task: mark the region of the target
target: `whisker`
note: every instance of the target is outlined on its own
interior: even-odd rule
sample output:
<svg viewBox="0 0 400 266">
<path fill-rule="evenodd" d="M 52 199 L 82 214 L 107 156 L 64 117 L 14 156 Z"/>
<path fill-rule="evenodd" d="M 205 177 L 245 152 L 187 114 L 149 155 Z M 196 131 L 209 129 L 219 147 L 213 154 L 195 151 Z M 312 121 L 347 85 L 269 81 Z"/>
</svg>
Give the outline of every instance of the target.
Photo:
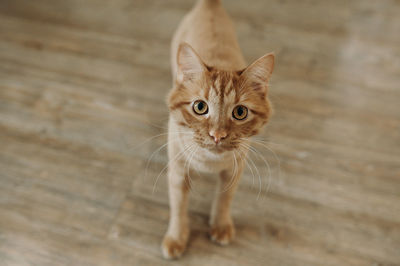
<svg viewBox="0 0 400 266">
<path fill-rule="evenodd" d="M 194 195 L 195 194 L 197 193 L 194 188 L 193 182 L 192 182 L 190 174 L 190 169 L 191 171 L 190 166 L 191 162 L 199 147 L 197 146 L 196 145 L 189 156 L 189 162 L 187 172 L 188 181 L 186 182 L 189 182 L 189 187 L 191 191 L 192 191 Z"/>
<path fill-rule="evenodd" d="M 252 174 L 252 184 L 253 188 L 255 184 L 255 176 L 252 165 L 249 164 L 248 159 L 252 161 L 252 159 L 248 156 L 244 155 L 245 162 L 246 164 L 249 168 Z M 254 161 L 253 164 L 254 166 Z"/>
<path fill-rule="evenodd" d="M 164 127 L 159 125 L 154 124 L 148 121 L 141 121 L 148 125 L 158 128 L 163 129 L 168 129 L 168 127 Z"/>
<path fill-rule="evenodd" d="M 246 166 L 248 166 L 248 167 L 252 174 L 252 185 L 254 188 L 255 182 L 255 178 L 253 170 L 251 166 L 248 162 L 246 157 L 247 157 L 245 154 L 243 159 L 243 155 L 242 157 L 241 152 L 245 153 L 244 152 L 240 150 L 240 147 L 239 150 L 238 156 L 239 155 L 241 160 L 245 162 Z"/>
<path fill-rule="evenodd" d="M 253 166 L 255 168 L 258 175 L 259 180 L 261 177 L 261 175 L 253 160 L 249 157 L 251 156 L 246 157 L 249 159 Z M 254 178 L 253 180 L 253 187 L 254 185 Z"/>
<path fill-rule="evenodd" d="M 249 150 L 251 151 L 264 161 L 264 162 L 267 167 L 269 173 L 268 178 L 267 186 L 266 188 L 266 192 L 268 192 L 270 186 L 271 180 L 271 172 L 270 167 L 268 163 L 258 150 L 257 150 L 253 147 L 249 146 L 251 145 L 245 144 L 247 145 Z M 259 193 L 257 197 L 258 200 L 261 193 L 262 188 L 261 190 L 262 185 L 260 183 L 260 188 Z"/>
<path fill-rule="evenodd" d="M 233 151 L 234 168 L 234 170 L 232 174 L 231 178 L 227 186 L 221 191 L 218 193 L 223 193 L 229 190 L 233 184 L 235 179 L 236 179 L 236 177 L 238 170 L 237 160 L 236 158 L 235 151 Z"/>
<path fill-rule="evenodd" d="M 270 151 L 276 161 L 278 165 L 278 180 L 282 179 L 281 178 L 281 163 L 279 158 L 275 151 L 271 148 L 266 145 L 268 144 L 272 144 L 281 145 L 283 144 L 278 144 L 271 142 L 263 140 L 252 139 L 242 138 L 241 139 L 250 141 L 255 144 L 257 144 L 264 148 L 265 148 L 269 151 Z"/>
<path fill-rule="evenodd" d="M 265 144 L 264 143 L 260 143 L 254 142 L 256 144 L 260 145 L 265 148 L 269 150 L 272 154 L 277 162 L 278 166 L 278 178 L 280 181 L 281 177 L 281 165 L 280 160 L 277 154 L 269 147 Z"/>
<path fill-rule="evenodd" d="M 183 169 L 184 175 L 186 171 L 186 176 L 190 177 L 189 176 L 190 170 L 190 159 L 193 154 L 194 154 L 194 149 L 195 151 L 196 147 L 193 147 L 193 149 L 188 150 L 189 154 L 186 158 Z M 186 181 L 186 178 L 184 177 L 185 178 L 185 182 L 189 182 L 190 183 L 186 185 L 190 185 L 188 186 L 191 187 L 191 185 L 190 181 Z M 187 171 L 186 169 L 187 166 Z"/>
<path fill-rule="evenodd" d="M 254 162 L 250 157 L 249 155 L 248 157 L 256 170 L 258 175 L 259 185 L 259 189 L 258 193 L 257 198 L 258 199 L 261 193 L 262 187 L 262 181 L 260 172 L 256 166 Z M 242 143 L 241 145 L 242 145 L 248 149 L 250 151 L 254 153 L 255 152 L 251 150 Z"/>
<path fill-rule="evenodd" d="M 269 144 L 271 144 L 279 146 L 284 146 L 284 144 L 281 144 L 273 142 L 268 140 L 255 137 L 250 137 L 252 138 L 247 139 L 252 142 L 255 141 L 264 143 Z"/>
<path fill-rule="evenodd" d="M 155 181 L 155 184 L 153 185 L 153 189 L 152 193 L 156 192 L 155 191 L 156 186 L 159 178 L 163 172 L 167 169 L 171 162 L 173 162 L 181 158 L 187 150 L 188 151 L 194 144 L 192 144 L 190 145 L 182 150 L 182 151 L 177 154 L 174 158 L 169 160 L 169 161 L 161 171 L 158 175 Z"/>
<path fill-rule="evenodd" d="M 147 177 L 148 169 L 148 168 L 153 156 L 156 154 L 169 144 L 171 142 L 166 142 L 165 144 L 161 145 L 158 149 L 153 152 L 147 161 L 145 169 L 145 177 Z"/>
<path fill-rule="evenodd" d="M 162 145 L 152 153 L 147 161 L 145 169 L 145 176 L 147 177 L 148 170 L 149 164 L 150 164 L 153 157 L 156 154 L 169 144 L 173 142 L 175 142 L 179 140 L 180 139 L 175 138 L 175 139 L 167 141 L 166 143 Z"/>
<path fill-rule="evenodd" d="M 189 132 L 166 132 L 164 133 L 158 134 L 154 136 L 148 138 L 139 144 L 135 145 L 132 147 L 127 147 L 130 149 L 136 149 L 140 147 L 145 144 L 151 140 L 155 139 L 155 138 L 167 135 L 173 133 L 189 134 L 193 134 Z"/>
<path fill-rule="evenodd" d="M 258 153 L 259 157 L 263 160 L 267 167 L 268 171 L 268 181 L 266 185 L 266 192 L 267 194 L 269 190 L 272 182 L 272 177 L 271 168 L 268 162 L 265 158 L 265 157 L 261 155 L 261 153 L 254 147 L 250 147 L 255 150 L 254 151 Z"/>
<path fill-rule="evenodd" d="M 245 158 L 250 160 L 250 162 L 255 169 L 257 173 L 259 178 L 261 177 L 259 176 L 261 176 L 259 171 L 254 162 L 251 158 L 250 156 L 245 156 L 247 157 Z M 248 146 L 245 146 L 244 143 L 240 143 L 241 146 L 248 150 L 249 150 Z M 254 186 L 254 181 L 253 184 Z"/>
</svg>

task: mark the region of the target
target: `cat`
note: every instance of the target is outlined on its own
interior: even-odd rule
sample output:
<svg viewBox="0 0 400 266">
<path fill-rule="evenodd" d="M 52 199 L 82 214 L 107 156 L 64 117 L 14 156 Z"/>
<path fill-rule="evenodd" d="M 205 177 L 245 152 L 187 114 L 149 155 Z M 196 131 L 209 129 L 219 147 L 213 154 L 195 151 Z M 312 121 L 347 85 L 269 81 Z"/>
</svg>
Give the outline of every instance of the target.
<svg viewBox="0 0 400 266">
<path fill-rule="evenodd" d="M 230 244 L 235 234 L 235 230 L 230 211 L 231 202 L 243 169 L 250 143 L 249 137 L 255 135 L 267 123 L 272 111 L 271 105 L 268 99 L 268 84 L 274 65 L 274 53 L 269 53 L 247 66 L 240 49 L 232 22 L 219 0 L 199 0 L 191 11 L 183 19 L 173 37 L 171 53 L 172 63 L 173 87 L 168 96 L 167 103 L 170 112 L 168 130 L 168 154 L 169 158 L 168 177 L 170 212 L 169 226 L 163 240 L 161 249 L 164 257 L 170 259 L 179 258 L 185 250 L 189 236 L 189 221 L 187 211 L 190 186 L 190 170 L 219 174 L 216 197 L 213 203 L 209 222 L 211 240 L 222 245 Z"/>
</svg>

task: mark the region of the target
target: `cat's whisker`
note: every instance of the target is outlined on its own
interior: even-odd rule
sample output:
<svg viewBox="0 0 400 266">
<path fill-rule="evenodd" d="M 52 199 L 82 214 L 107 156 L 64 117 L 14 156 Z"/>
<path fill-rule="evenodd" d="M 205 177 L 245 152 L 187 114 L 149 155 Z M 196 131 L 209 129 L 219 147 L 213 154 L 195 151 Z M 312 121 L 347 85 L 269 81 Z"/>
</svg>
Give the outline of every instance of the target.
<svg viewBox="0 0 400 266">
<path fill-rule="evenodd" d="M 188 134 L 188 135 L 193 133 L 187 132 L 183 132 L 183 131 L 181 132 L 167 132 L 159 134 L 156 135 L 148 138 L 139 144 L 136 145 L 132 147 L 127 147 L 130 149 L 136 149 L 142 146 L 148 142 L 158 137 L 164 136 L 172 133 Z"/>
<path fill-rule="evenodd" d="M 231 178 L 230 178 L 229 182 L 223 190 L 218 193 L 223 193 L 227 191 L 231 186 L 233 184 L 233 180 L 234 180 L 237 167 L 237 163 L 236 159 L 235 152 L 233 152 L 233 157 L 234 155 L 233 159 L 234 169 L 233 169 Z"/>
<path fill-rule="evenodd" d="M 196 168 L 192 168 L 194 169 L 190 169 L 196 172 L 200 177 L 201 175 Z M 197 146 L 196 144 L 196 148 L 195 153 L 202 147 L 198 145 Z M 189 175 L 189 180 L 191 185 L 193 182 L 193 181 Z M 194 189 L 194 186 L 191 187 L 191 188 L 194 193 L 197 193 Z M 198 195 L 202 194 L 200 193 L 198 193 Z"/>
<path fill-rule="evenodd" d="M 247 159 L 250 160 L 250 161 L 253 166 L 253 168 L 255 168 L 258 175 L 259 180 L 261 177 L 261 175 L 253 160 L 249 157 L 251 156 L 248 156 Z M 253 179 L 253 186 L 255 185 L 254 178 Z"/>
<path fill-rule="evenodd" d="M 269 147 L 265 144 L 264 143 L 254 142 L 254 143 L 259 145 L 265 148 L 271 152 L 277 162 L 278 166 L 278 180 L 282 179 L 281 178 L 281 163 L 279 158 L 277 154 Z"/>
<path fill-rule="evenodd" d="M 189 187 L 192 192 L 195 193 L 197 192 L 195 191 L 193 183 L 191 179 L 190 172 L 191 169 L 190 168 L 191 162 L 199 147 L 199 146 L 196 145 L 193 150 L 190 156 L 189 161 L 187 173 L 187 178 L 189 183 Z"/>
<path fill-rule="evenodd" d="M 142 142 L 138 144 L 131 147 L 128 148 L 130 149 L 136 149 L 142 146 L 151 140 L 156 139 L 154 138 L 160 137 L 166 135 L 168 135 L 168 133 L 160 133 L 162 134 L 158 134 L 154 136 L 150 137 L 146 139 Z"/>
<path fill-rule="evenodd" d="M 158 149 L 153 152 L 147 161 L 145 169 L 145 177 L 147 177 L 148 169 L 149 166 L 152 159 L 155 154 L 156 154 L 169 144 L 169 142 L 164 143 L 166 144 L 161 145 Z"/>
<path fill-rule="evenodd" d="M 182 151 L 177 154 L 174 158 L 169 160 L 169 161 L 161 171 L 156 178 L 155 183 L 154 182 L 152 193 L 154 193 L 158 180 L 161 175 L 168 167 L 172 162 L 176 161 L 181 158 L 184 154 L 186 152 L 195 144 L 192 144 L 190 145 L 182 150 Z"/>
<path fill-rule="evenodd" d="M 170 143 L 174 141 L 179 140 L 179 139 L 175 138 L 177 139 L 170 140 L 166 142 L 166 143 L 162 145 L 153 152 L 150 156 L 146 163 L 145 171 L 145 175 L 143 176 L 147 176 L 148 170 L 148 168 L 152 160 L 153 156 L 159 152 L 164 148 Z M 150 140 L 160 136 L 166 135 L 169 133 L 161 133 L 163 134 L 159 134 L 147 140 L 147 141 L 151 141 Z M 183 132 L 178 132 L 181 133 Z M 142 145 L 144 144 L 143 142 Z M 175 133 L 174 131 L 173 133 Z"/>
<path fill-rule="evenodd" d="M 246 140 L 249 140 L 251 142 L 259 142 L 267 144 L 270 144 L 278 146 L 283 146 L 283 144 L 281 144 L 274 142 L 264 139 L 253 137 Z"/>
<path fill-rule="evenodd" d="M 157 177 L 153 186 L 153 194 L 159 178 L 164 171 L 169 167 L 171 163 L 176 161 L 180 159 L 194 144 L 187 146 L 182 151 L 177 154 L 176 155 L 174 158 L 170 159 L 169 160 L 167 164 L 165 166 L 160 172 Z"/>
<path fill-rule="evenodd" d="M 261 192 L 262 186 L 262 181 L 260 172 L 254 162 L 250 157 L 251 156 L 247 156 L 247 157 L 253 165 L 256 170 L 258 175 L 259 185 L 259 191 L 257 196 L 257 200 L 258 199 Z M 252 151 L 254 153 L 253 151 L 249 149 L 249 145 L 246 146 L 244 143 L 239 144 L 241 145 L 250 151 Z"/>
<path fill-rule="evenodd" d="M 183 169 L 184 175 L 186 172 L 186 177 L 184 177 L 185 183 L 187 183 L 188 187 L 191 187 L 192 183 L 191 185 L 190 174 L 190 160 L 192 156 L 193 156 L 196 149 L 196 147 L 195 145 L 188 151 L 189 153 L 188 157 L 187 155 L 186 157 Z"/>
<path fill-rule="evenodd" d="M 266 186 L 266 192 L 267 194 L 269 190 L 272 182 L 272 177 L 271 168 L 268 162 L 265 158 L 265 157 L 261 155 L 261 153 L 254 147 L 250 147 L 255 150 L 253 151 L 256 152 L 262 160 L 263 160 L 267 167 L 268 171 L 268 180 Z"/>
<path fill-rule="evenodd" d="M 231 178 L 227 186 L 221 191 L 218 193 L 223 193 L 229 190 L 234 183 L 237 178 L 236 176 L 238 171 L 238 164 L 237 159 L 235 153 L 235 151 L 233 151 L 233 155 L 234 167 L 234 172 L 233 170 Z"/>
<path fill-rule="evenodd" d="M 281 163 L 279 158 L 275 151 L 271 150 L 273 149 L 266 145 L 269 144 L 275 144 L 275 143 L 270 142 L 266 141 L 256 140 L 258 139 L 253 139 L 241 138 L 242 140 L 246 140 L 250 141 L 255 144 L 257 144 L 264 148 L 265 148 L 269 151 L 270 151 L 276 161 L 278 165 L 278 180 L 282 179 L 281 178 Z M 282 145 L 280 144 L 276 144 L 277 145 Z"/>
<path fill-rule="evenodd" d="M 269 173 L 268 175 L 268 179 L 267 183 L 266 192 L 268 192 L 271 182 L 271 170 L 269 164 L 266 160 L 261 154 L 258 150 L 251 146 L 247 144 L 245 144 L 243 145 L 247 145 L 248 149 L 258 156 L 258 157 L 262 159 L 267 167 Z M 258 195 L 257 198 L 258 199 L 261 193 L 262 187 L 261 183 L 260 185 L 260 190 Z"/>
<path fill-rule="evenodd" d="M 153 156 L 154 156 L 169 144 L 173 142 L 179 141 L 179 139 L 178 138 L 174 138 L 176 139 L 169 140 L 158 148 L 152 153 L 147 161 L 145 169 L 145 175 L 147 178 L 148 168 L 152 160 Z"/>
<path fill-rule="evenodd" d="M 238 152 L 238 156 L 239 155 L 241 160 L 245 162 L 246 166 L 248 166 L 249 170 L 251 171 L 252 177 L 252 186 L 254 187 L 255 182 L 255 178 L 253 170 L 251 166 L 248 162 L 245 154 L 241 155 L 242 151 L 243 153 L 245 152 L 241 150 L 239 146 Z"/>
<path fill-rule="evenodd" d="M 265 147 L 267 149 L 273 153 L 273 154 L 276 158 L 277 160 L 277 156 L 276 154 L 272 149 L 272 148 L 268 146 L 266 146 L 271 144 L 274 145 L 281 145 L 283 144 L 278 144 L 276 143 L 263 140 L 253 139 L 246 139 L 248 140 L 252 143 L 258 144 Z"/>
<path fill-rule="evenodd" d="M 170 131 L 167 133 L 183 133 L 186 134 L 184 133 L 189 134 L 194 134 L 192 132 L 186 131 Z"/>
<path fill-rule="evenodd" d="M 257 196 L 257 200 L 258 200 L 261 194 L 262 190 L 262 181 L 261 174 L 259 171 L 259 190 Z M 250 151 L 254 153 L 254 151 L 250 150 Z"/>
<path fill-rule="evenodd" d="M 245 155 L 244 153 L 244 160 L 246 164 L 249 168 L 250 172 L 251 170 L 252 176 L 252 184 L 253 188 L 255 184 L 255 175 L 253 169 L 253 167 L 249 164 L 248 159 L 250 160 L 252 159 Z M 243 156 L 242 159 L 243 161 Z"/>
<path fill-rule="evenodd" d="M 141 121 L 144 123 L 151 126 L 162 129 L 168 129 L 168 125 L 167 127 L 165 127 L 158 125 L 152 123 L 148 121 Z"/>
</svg>

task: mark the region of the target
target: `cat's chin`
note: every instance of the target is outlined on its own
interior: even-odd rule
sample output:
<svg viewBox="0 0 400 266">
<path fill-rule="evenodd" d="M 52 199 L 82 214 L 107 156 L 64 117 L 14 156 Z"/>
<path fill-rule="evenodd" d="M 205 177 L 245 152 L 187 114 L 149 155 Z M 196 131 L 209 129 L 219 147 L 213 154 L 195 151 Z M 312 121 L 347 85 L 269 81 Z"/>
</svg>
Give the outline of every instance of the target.
<svg viewBox="0 0 400 266">
<path fill-rule="evenodd" d="M 199 146 L 205 149 L 206 149 L 211 152 L 219 154 L 222 153 L 232 151 L 238 148 L 238 147 L 230 145 L 218 144 L 199 144 Z"/>
</svg>

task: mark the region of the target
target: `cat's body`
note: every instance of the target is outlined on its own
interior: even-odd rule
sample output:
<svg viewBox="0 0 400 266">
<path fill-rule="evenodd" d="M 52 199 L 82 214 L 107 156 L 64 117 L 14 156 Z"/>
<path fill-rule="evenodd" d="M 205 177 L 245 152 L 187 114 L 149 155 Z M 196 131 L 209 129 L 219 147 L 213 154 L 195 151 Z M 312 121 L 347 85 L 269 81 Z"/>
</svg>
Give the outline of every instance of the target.
<svg viewBox="0 0 400 266">
<path fill-rule="evenodd" d="M 238 44 L 232 23 L 222 6 L 219 0 L 199 0 L 195 7 L 182 21 L 174 36 L 172 43 L 172 71 L 174 83 L 168 101 L 170 111 L 168 148 L 169 162 L 168 172 L 170 207 L 170 223 L 162 245 L 163 255 L 167 258 L 178 258 L 186 247 L 189 234 L 189 228 L 187 212 L 188 193 L 190 189 L 190 170 L 213 173 L 219 175 L 216 199 L 213 205 L 210 218 L 211 239 L 220 244 L 227 244 L 232 240 L 235 231 L 230 214 L 230 204 L 243 168 L 249 145 L 248 137 L 255 135 L 268 120 L 271 110 L 267 95 L 267 82 L 272 71 L 274 58 L 272 54 L 265 55 L 247 68 Z"/>
</svg>

